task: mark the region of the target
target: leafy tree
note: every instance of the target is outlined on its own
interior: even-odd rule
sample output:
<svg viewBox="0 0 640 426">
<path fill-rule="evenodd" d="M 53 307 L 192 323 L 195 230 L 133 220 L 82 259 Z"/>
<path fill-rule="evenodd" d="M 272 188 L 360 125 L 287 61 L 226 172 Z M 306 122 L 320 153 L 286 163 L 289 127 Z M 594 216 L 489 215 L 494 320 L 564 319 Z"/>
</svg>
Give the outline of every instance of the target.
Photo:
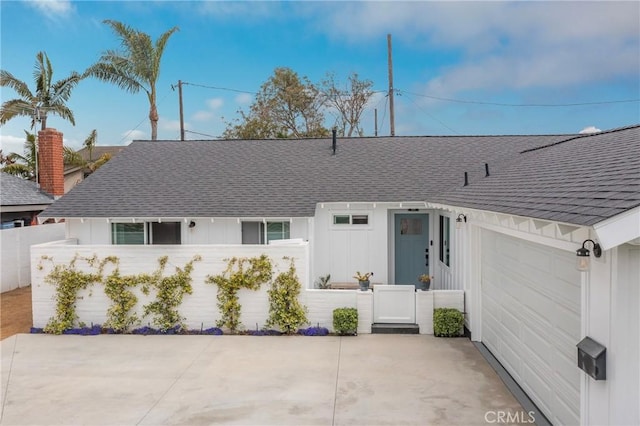
<svg viewBox="0 0 640 426">
<path fill-rule="evenodd" d="M 292 69 L 281 67 L 275 69 L 274 73 L 261 87 L 248 113 L 239 110 L 240 119 L 236 119 L 235 123 L 228 123 L 223 136 L 229 139 L 250 139 L 320 137 L 328 135 L 329 131 L 323 125 L 324 120 L 322 96 L 318 88 L 305 77 L 301 78 Z"/>
<path fill-rule="evenodd" d="M 33 75 L 36 86 L 35 92 L 31 91 L 26 83 L 13 76 L 10 72 L 0 69 L 0 86 L 12 88 L 20 97 L 5 101 L 0 108 L 0 126 L 18 116 L 26 116 L 32 118 L 32 129 L 37 119 L 41 120 L 41 129 L 47 128 L 47 115 L 56 115 L 75 125 L 74 115 L 66 104 L 73 89 L 83 77 L 76 72 L 72 72 L 69 76 L 53 83 L 53 68 L 46 52 L 39 52 L 36 56 L 36 61 Z"/>
<path fill-rule="evenodd" d="M 173 33 L 180 29 L 176 26 L 163 33 L 154 43 L 149 35 L 120 22 L 112 20 L 103 21 L 111 27 L 121 42 L 121 50 L 107 50 L 103 52 L 98 62 L 87 69 L 85 74 L 116 85 L 120 88 L 132 93 L 136 93 L 142 90 L 147 94 L 150 106 L 149 117 L 151 128 L 151 140 L 157 140 L 157 124 L 159 119 L 156 102 L 156 84 L 160 74 L 160 64 L 167 42 Z"/>
<path fill-rule="evenodd" d="M 354 130 L 357 135 L 362 135 L 363 131 L 360 125 L 360 120 L 365 107 L 373 94 L 373 82 L 370 80 L 360 80 L 357 73 L 351 73 L 344 88 L 339 87 L 340 83 L 336 81 L 335 74 L 329 73 L 321 84 L 321 90 L 324 97 L 325 104 L 328 108 L 336 110 L 338 114 L 337 121 L 337 126 L 340 133 L 347 136 L 352 137 Z"/>
</svg>

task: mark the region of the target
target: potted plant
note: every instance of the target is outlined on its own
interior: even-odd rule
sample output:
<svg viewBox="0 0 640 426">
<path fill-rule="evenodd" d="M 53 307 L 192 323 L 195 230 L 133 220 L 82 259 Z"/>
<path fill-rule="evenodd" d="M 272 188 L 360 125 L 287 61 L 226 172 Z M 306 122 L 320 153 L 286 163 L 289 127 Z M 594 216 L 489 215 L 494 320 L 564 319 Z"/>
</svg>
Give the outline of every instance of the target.
<svg viewBox="0 0 640 426">
<path fill-rule="evenodd" d="M 359 281 L 360 290 L 362 291 L 366 291 L 369 289 L 370 281 L 370 277 L 373 276 L 373 272 L 361 273 L 357 271 L 353 278 L 354 278 Z"/>
<path fill-rule="evenodd" d="M 418 277 L 419 283 L 420 281 L 419 289 L 424 291 L 429 290 L 432 277 L 427 274 L 423 274 Z"/>
</svg>

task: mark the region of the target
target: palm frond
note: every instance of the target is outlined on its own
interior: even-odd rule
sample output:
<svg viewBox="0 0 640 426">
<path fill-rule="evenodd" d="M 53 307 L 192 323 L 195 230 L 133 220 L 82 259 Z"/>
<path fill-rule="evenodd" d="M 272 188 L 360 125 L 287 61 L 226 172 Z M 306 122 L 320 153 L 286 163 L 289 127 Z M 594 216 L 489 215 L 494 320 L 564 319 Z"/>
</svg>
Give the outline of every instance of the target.
<svg viewBox="0 0 640 426">
<path fill-rule="evenodd" d="M 2 125 L 14 118 L 20 116 L 24 116 L 31 117 L 33 126 L 33 115 L 35 110 L 35 106 L 22 99 L 14 99 L 4 102 L 0 108 L 0 125 Z"/>
<path fill-rule="evenodd" d="M 26 99 L 33 99 L 34 97 L 33 93 L 31 92 L 26 83 L 20 80 L 15 77 L 9 72 L 4 70 L 0 70 L 0 86 L 4 87 L 8 87 L 14 90 L 21 98 Z"/>
<path fill-rule="evenodd" d="M 146 88 L 139 82 L 137 77 L 123 67 L 111 62 L 98 62 L 88 68 L 85 72 L 86 75 L 99 79 L 99 80 L 113 84 L 122 89 L 131 93 L 136 93 L 141 89 L 146 90 Z"/>
<path fill-rule="evenodd" d="M 156 40 L 155 47 L 154 62 L 153 66 L 154 72 L 154 82 L 159 76 L 160 68 L 160 64 L 166 44 L 172 34 L 179 31 L 179 27 L 175 26 L 164 33 Z"/>
</svg>

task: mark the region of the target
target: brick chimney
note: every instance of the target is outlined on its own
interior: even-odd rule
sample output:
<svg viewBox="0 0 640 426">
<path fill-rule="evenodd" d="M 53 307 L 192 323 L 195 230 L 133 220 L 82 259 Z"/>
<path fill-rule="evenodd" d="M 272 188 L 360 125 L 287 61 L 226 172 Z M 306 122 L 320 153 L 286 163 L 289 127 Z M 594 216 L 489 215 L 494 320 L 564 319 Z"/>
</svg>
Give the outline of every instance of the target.
<svg viewBox="0 0 640 426">
<path fill-rule="evenodd" d="M 38 133 L 38 171 L 40 187 L 42 190 L 58 198 L 64 194 L 64 171 L 63 148 L 63 134 L 52 128 L 46 128 Z"/>
</svg>

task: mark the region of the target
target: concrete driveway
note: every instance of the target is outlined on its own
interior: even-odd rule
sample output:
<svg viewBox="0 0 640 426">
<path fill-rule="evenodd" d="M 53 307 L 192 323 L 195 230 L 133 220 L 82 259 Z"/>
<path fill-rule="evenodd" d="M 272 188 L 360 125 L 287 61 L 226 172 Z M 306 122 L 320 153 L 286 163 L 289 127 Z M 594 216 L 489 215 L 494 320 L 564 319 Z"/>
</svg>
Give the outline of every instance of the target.
<svg viewBox="0 0 640 426">
<path fill-rule="evenodd" d="M 361 335 L 356 337 L 250 336 L 137 336 L 133 335 L 61 336 L 18 334 L 2 341 L 2 417 L 0 423 L 4 425 L 202 425 L 206 424 L 277 425 L 478 425 L 496 422 L 498 412 L 523 413 L 523 409 L 470 341 L 465 338 L 443 339 L 420 335 Z"/>
</svg>

